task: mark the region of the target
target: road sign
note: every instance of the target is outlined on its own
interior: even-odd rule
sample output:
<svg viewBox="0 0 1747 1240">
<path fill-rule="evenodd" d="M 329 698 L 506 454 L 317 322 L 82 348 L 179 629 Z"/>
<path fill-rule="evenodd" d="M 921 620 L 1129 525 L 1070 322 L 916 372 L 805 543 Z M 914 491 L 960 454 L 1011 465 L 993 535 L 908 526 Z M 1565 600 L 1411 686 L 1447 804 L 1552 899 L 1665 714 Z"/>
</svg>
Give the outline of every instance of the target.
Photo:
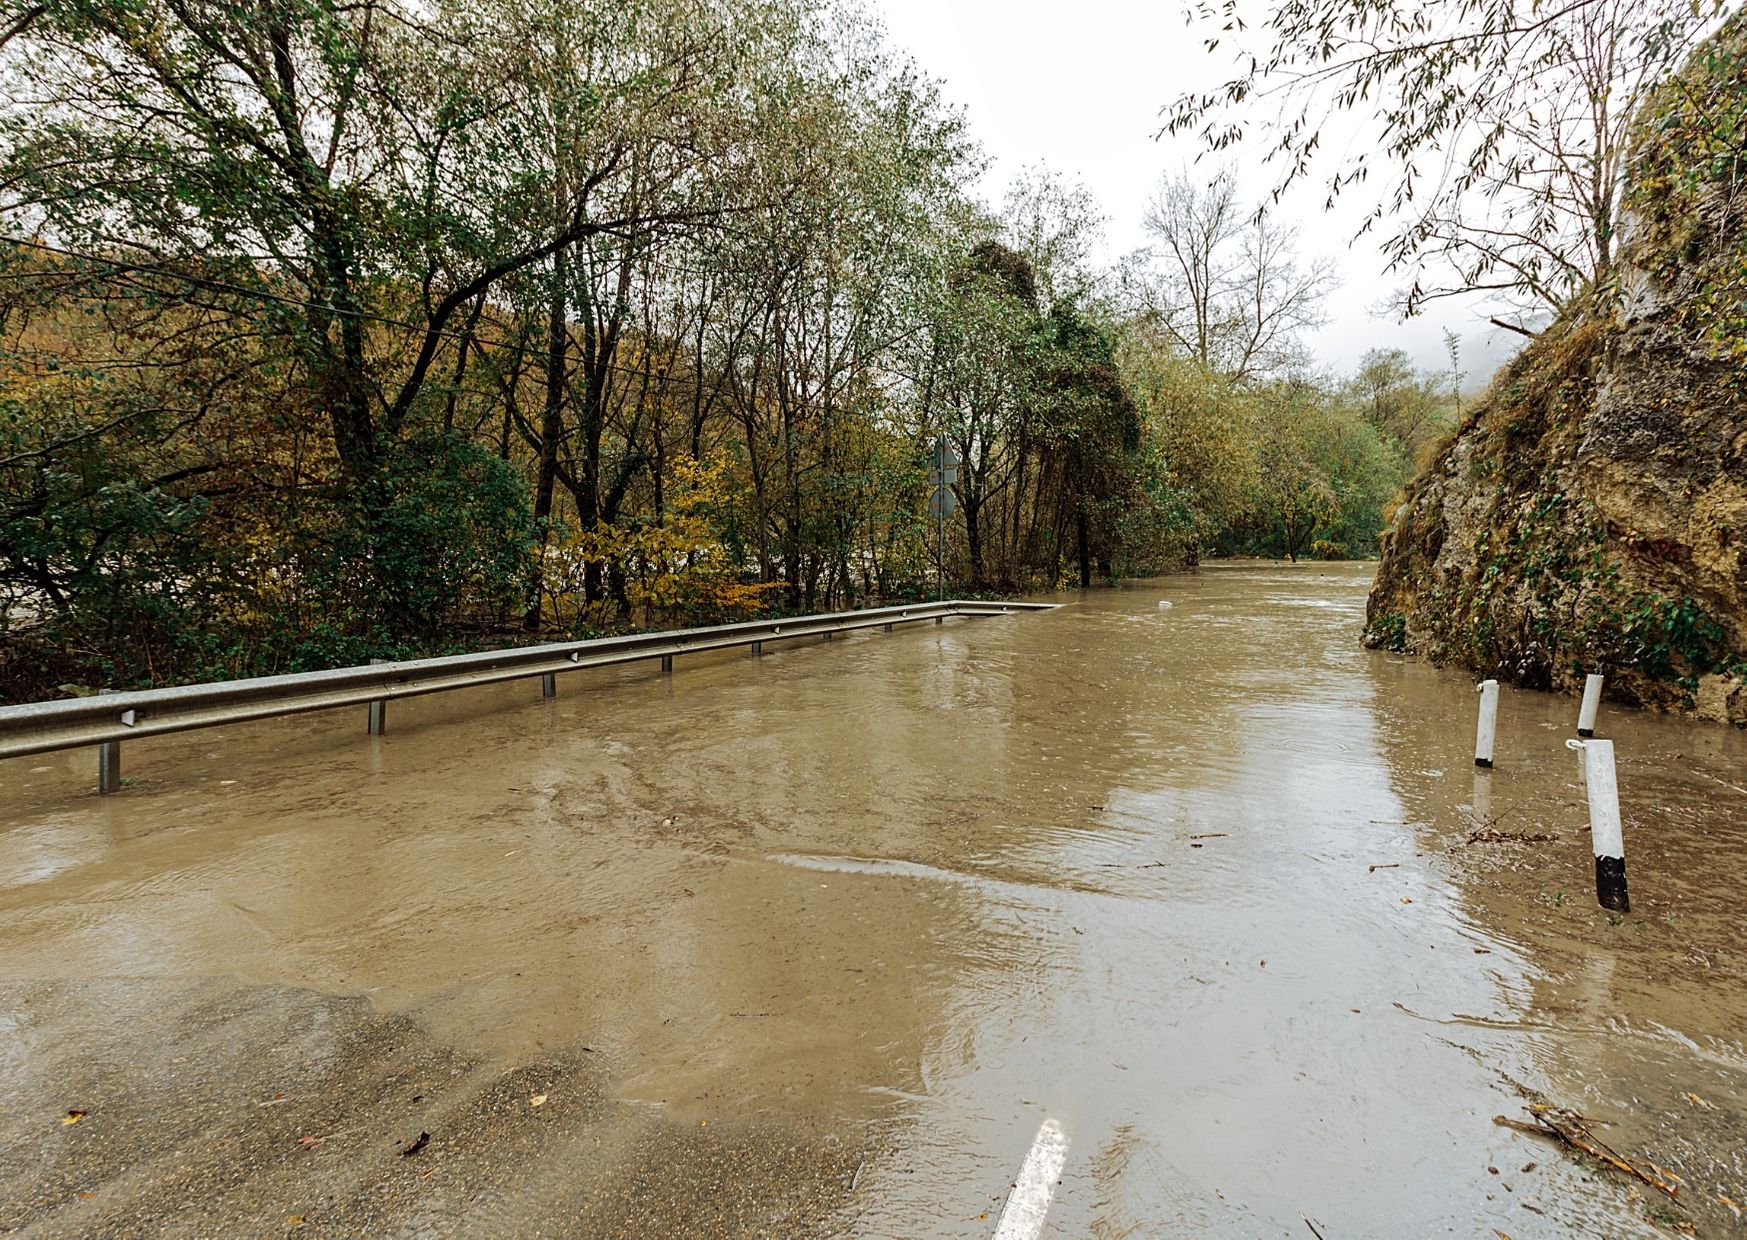
<svg viewBox="0 0 1747 1240">
<path fill-rule="evenodd" d="M 961 463 L 961 458 L 946 442 L 944 435 L 938 437 L 931 458 L 931 464 L 934 469 L 945 470 L 956 466 Z"/>
<path fill-rule="evenodd" d="M 945 487 L 938 487 L 931 493 L 928 510 L 930 518 L 938 520 L 949 518 L 955 513 L 958 505 L 955 494 Z"/>
<path fill-rule="evenodd" d="M 936 488 L 949 486 L 957 481 L 958 471 L 955 466 L 942 467 L 931 467 L 929 471 L 929 483 Z"/>
</svg>

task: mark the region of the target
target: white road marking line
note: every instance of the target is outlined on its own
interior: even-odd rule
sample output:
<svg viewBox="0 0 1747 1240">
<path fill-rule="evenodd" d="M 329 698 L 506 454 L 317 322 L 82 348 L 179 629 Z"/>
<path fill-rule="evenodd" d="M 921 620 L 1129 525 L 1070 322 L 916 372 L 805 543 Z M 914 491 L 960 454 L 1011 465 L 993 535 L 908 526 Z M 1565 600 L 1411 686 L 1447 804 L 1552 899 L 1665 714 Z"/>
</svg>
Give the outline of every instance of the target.
<svg viewBox="0 0 1747 1240">
<path fill-rule="evenodd" d="M 1054 1189 L 1064 1165 L 1069 1141 L 1059 1122 L 1051 1117 L 1041 1125 L 1004 1207 L 994 1234 L 994 1240 L 1033 1240 L 1041 1234 Z"/>
</svg>

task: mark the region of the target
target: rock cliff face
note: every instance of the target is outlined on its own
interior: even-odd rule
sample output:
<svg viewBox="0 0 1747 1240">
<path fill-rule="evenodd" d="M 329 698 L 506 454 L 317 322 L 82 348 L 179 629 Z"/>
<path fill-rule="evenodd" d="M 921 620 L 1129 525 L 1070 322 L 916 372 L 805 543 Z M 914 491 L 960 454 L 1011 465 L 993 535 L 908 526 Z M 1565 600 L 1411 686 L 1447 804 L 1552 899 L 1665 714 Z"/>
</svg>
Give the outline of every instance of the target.
<svg viewBox="0 0 1747 1240">
<path fill-rule="evenodd" d="M 1530 687 L 1571 690 L 1592 670 L 1608 674 L 1610 698 L 1747 725 L 1747 307 L 1747 21 L 1737 16 L 1646 104 L 1638 118 L 1614 286 L 1583 296 L 1496 377 L 1486 398 L 1408 487 L 1388 534 L 1368 610 L 1366 643 L 1453 662 Z"/>
</svg>

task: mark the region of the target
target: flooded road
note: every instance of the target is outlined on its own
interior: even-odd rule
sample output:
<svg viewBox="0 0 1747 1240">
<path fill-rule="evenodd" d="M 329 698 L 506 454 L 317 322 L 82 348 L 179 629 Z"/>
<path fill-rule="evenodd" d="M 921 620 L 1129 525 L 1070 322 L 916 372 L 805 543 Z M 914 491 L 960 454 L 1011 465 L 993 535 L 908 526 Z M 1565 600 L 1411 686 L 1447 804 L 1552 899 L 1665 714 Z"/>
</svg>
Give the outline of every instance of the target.
<svg viewBox="0 0 1747 1240">
<path fill-rule="evenodd" d="M 122 794 L 92 796 L 92 752 L 0 763 L 0 1229 L 29 1235 L 310 1234 L 991 1236 L 1018 1178 L 1051 1236 L 1490 1236 L 1739 1234 L 1747 1172 L 1747 737 L 1604 707 L 1598 733 L 1617 742 L 1633 913 L 1597 909 L 1569 699 L 1504 691 L 1496 772 L 1474 772 L 1472 678 L 1358 647 L 1369 566 L 1230 566 L 1083 596 L 1060 610 L 681 659 L 670 681 L 638 666 L 562 677 L 555 702 L 530 683 L 390 704 L 387 737 L 345 712 L 128 744 Z M 1568 1156 L 1550 1142 L 1494 1124 L 1538 1098 L 1583 1112 L 1614 1149 L 1683 1177 L 1677 1199 Z"/>
</svg>

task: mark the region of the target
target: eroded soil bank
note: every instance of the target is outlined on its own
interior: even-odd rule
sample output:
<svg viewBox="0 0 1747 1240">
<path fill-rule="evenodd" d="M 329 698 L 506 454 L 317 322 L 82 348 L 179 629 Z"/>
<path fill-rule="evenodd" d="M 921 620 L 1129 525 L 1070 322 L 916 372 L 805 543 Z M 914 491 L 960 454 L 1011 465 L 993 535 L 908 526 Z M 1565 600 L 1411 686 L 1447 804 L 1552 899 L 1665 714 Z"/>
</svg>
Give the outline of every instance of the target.
<svg viewBox="0 0 1747 1240">
<path fill-rule="evenodd" d="M 669 682 L 644 669 L 577 674 L 546 704 L 532 684 L 390 705 L 390 735 L 372 742 L 349 712 L 129 745 L 123 794 L 91 795 L 91 753 L 0 763 L 0 1229 L 43 1235 L 423 1234 L 987 1236 L 1041 1122 L 1056 1119 L 1070 1141 L 1048 1235 L 1302 1235 L 1491 1235 L 1733 1234 L 1747 1191 L 1746 737 L 1671 719 L 1605 711 L 1601 731 L 1618 744 L 1634 911 L 1623 919 L 1596 908 L 1569 699 L 1506 691 L 1496 773 L 1473 772 L 1470 679 L 1358 646 L 1368 569 L 1242 565 L 1087 596 L 1062 610 L 683 660 Z M 1492 1121 L 1525 1115 L 1521 1088 L 1588 1115 L 1610 1147 L 1684 1178 L 1675 1200 Z"/>
</svg>

